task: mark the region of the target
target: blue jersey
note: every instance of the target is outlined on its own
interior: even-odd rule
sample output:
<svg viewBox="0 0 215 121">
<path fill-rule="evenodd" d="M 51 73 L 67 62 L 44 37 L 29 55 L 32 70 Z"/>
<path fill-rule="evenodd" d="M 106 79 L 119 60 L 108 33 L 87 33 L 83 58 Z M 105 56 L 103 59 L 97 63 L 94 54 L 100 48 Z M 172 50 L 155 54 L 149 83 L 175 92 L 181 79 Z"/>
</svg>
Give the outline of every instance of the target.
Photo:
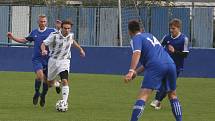
<svg viewBox="0 0 215 121">
<path fill-rule="evenodd" d="M 133 52 L 134 52 L 138 51 L 141 52 L 141 56 L 139 61 L 143 66 L 147 68 L 148 66 L 164 64 L 166 63 L 167 64 L 169 63 L 174 64 L 173 60 L 171 58 L 161 45 L 160 43 L 152 34 L 148 33 L 139 33 L 132 37 L 131 44 L 131 45 Z"/>
<path fill-rule="evenodd" d="M 169 35 L 164 36 L 163 41 L 162 39 L 162 44 L 167 52 L 168 52 L 171 57 L 174 61 L 176 65 L 177 70 L 182 70 L 184 65 L 184 57 L 179 54 L 175 53 L 171 53 L 168 49 L 167 47 L 168 45 L 172 45 L 176 51 L 185 52 L 189 52 L 188 43 L 189 41 L 187 36 L 181 33 L 180 35 L 174 38 L 169 34 Z"/>
<path fill-rule="evenodd" d="M 49 33 L 55 32 L 55 29 L 53 28 L 47 28 L 43 31 L 36 29 L 32 31 L 28 37 L 25 38 L 29 41 L 34 41 L 34 47 L 33 60 L 45 60 L 43 59 L 48 60 L 48 56 L 44 57 L 42 57 L 41 52 L 41 51 L 40 47 L 43 41 L 44 40 L 51 34 Z"/>
</svg>

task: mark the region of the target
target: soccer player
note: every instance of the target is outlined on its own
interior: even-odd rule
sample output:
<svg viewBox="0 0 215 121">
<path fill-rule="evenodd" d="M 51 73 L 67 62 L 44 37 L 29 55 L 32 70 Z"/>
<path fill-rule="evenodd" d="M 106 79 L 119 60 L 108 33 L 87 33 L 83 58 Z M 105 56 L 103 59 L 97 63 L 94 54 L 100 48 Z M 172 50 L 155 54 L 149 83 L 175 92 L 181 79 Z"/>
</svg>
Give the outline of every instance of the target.
<svg viewBox="0 0 215 121">
<path fill-rule="evenodd" d="M 41 43 L 51 34 L 49 33 L 55 32 L 55 29 L 53 28 L 48 28 L 47 25 L 47 17 L 44 15 L 40 15 L 38 18 L 38 24 L 39 28 L 37 29 L 35 29 L 31 32 L 30 33 L 28 37 L 22 38 L 14 37 L 12 33 L 10 32 L 7 33 L 8 38 L 20 43 L 32 42 L 33 40 L 34 44 L 34 51 L 32 59 L 33 67 L 34 70 L 36 75 L 35 84 L 35 92 L 33 98 L 33 104 L 36 105 L 37 105 L 39 97 L 41 98 L 40 101 L 40 105 L 43 107 L 45 104 L 45 97 L 47 93 L 48 89 L 48 86 L 46 80 L 47 70 L 48 58 L 50 57 L 46 56 L 42 56 L 41 53 L 40 49 Z M 43 88 L 42 93 L 40 93 L 41 82 L 43 82 Z"/>
<path fill-rule="evenodd" d="M 181 20 L 174 18 L 176 19 L 171 20 L 169 24 L 169 26 L 170 34 L 163 37 L 162 44 L 162 45 L 169 54 L 174 61 L 176 65 L 176 66 L 177 78 L 182 70 L 183 71 L 184 60 L 187 56 L 189 52 L 188 43 L 189 42 L 188 37 L 184 34 L 180 32 L 182 24 Z M 151 104 L 150 105 L 156 109 L 161 109 L 161 101 L 165 98 L 167 93 L 166 94 L 165 87 L 161 87 L 156 93 L 155 100 L 151 102 Z"/>
<path fill-rule="evenodd" d="M 70 32 L 73 24 L 69 21 L 63 21 L 61 25 L 62 29 L 58 32 L 53 33 L 45 40 L 44 40 L 41 46 L 42 53 L 43 55 L 47 55 L 46 45 L 47 47 L 48 45 L 50 52 L 50 58 L 48 62 L 48 80 L 50 80 L 50 82 L 49 84 L 53 84 L 53 81 L 51 81 L 55 79 L 57 75 L 59 75 L 62 81 L 62 96 L 63 100 L 67 103 L 68 101 L 69 91 L 68 80 L 68 76 L 70 68 L 70 62 L 71 54 L 70 50 L 71 46 L 75 46 L 74 47 L 79 49 L 80 53 L 80 54 L 83 58 L 85 56 L 85 52 L 84 51 L 80 46 L 74 39 L 74 34 Z"/>
<path fill-rule="evenodd" d="M 131 63 L 129 71 L 125 76 L 124 79 L 125 83 L 127 83 L 136 77 L 136 74 L 140 73 L 144 71 L 144 79 L 142 82 L 141 88 L 138 94 L 136 102 L 133 107 L 133 113 L 132 111 L 131 121 L 138 121 L 140 117 L 144 110 L 146 102 L 148 99 L 153 90 L 154 90 L 158 89 L 161 85 L 165 85 L 166 87 L 166 91 L 168 91 L 168 95 L 174 116 L 176 121 L 182 121 L 182 113 L 181 106 L 177 97 L 176 92 L 176 69 L 174 62 L 158 41 L 152 34 L 148 33 L 141 33 L 139 22 L 132 20 L 134 21 L 130 21 L 128 25 L 129 33 L 132 39 L 131 42 L 131 46 L 133 51 Z M 138 62 L 142 65 L 138 68 L 137 69 Z"/>
</svg>

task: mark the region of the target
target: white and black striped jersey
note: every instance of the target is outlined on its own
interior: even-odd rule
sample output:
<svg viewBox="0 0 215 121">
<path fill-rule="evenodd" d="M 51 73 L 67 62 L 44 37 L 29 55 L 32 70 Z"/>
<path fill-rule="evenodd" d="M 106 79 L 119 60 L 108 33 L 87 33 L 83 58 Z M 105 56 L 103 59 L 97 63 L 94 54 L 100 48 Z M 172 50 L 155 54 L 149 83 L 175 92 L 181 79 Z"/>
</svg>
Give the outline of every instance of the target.
<svg viewBox="0 0 215 121">
<path fill-rule="evenodd" d="M 62 35 L 61 31 L 57 32 L 53 32 L 52 35 L 51 33 L 47 39 L 43 41 L 45 45 L 49 47 L 49 51 L 50 51 L 49 55 L 51 58 L 58 59 L 69 59 L 71 58 L 71 54 L 70 50 L 72 43 L 73 45 L 74 39 L 74 35 L 75 34 L 71 33 L 65 37 Z"/>
</svg>

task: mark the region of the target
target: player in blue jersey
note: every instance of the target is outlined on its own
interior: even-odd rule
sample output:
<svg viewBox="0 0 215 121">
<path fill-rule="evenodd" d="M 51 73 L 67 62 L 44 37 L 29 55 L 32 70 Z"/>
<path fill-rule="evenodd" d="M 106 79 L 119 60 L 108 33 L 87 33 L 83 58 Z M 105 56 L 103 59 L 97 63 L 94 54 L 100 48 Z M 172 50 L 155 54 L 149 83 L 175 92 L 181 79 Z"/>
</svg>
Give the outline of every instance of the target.
<svg viewBox="0 0 215 121">
<path fill-rule="evenodd" d="M 176 69 L 175 65 L 173 61 L 169 55 L 164 49 L 159 42 L 152 34 L 148 33 L 141 33 L 139 22 L 138 22 L 134 20 L 129 22 L 128 26 L 129 32 L 129 34 L 132 38 L 131 42 L 131 46 L 133 51 L 131 63 L 130 68 L 128 74 L 125 75 L 124 80 L 126 84 L 137 76 L 135 75 L 144 71 L 144 79 L 142 82 L 141 88 L 138 94 L 136 102 L 134 105 L 132 114 L 131 119 L 131 121 L 138 121 L 138 120 L 143 112 L 145 107 L 145 104 L 153 90 L 156 90 L 160 88 L 160 86 L 165 85 L 168 95 L 174 116 L 176 121 L 182 121 L 182 113 L 181 106 L 177 97 L 176 92 Z M 142 64 L 141 65 L 141 66 L 137 68 L 138 63 Z"/>
<path fill-rule="evenodd" d="M 35 93 L 33 97 L 33 104 L 36 105 L 37 105 L 39 97 L 41 98 L 40 101 L 40 105 L 43 107 L 45 104 L 45 97 L 47 93 L 48 89 L 47 80 L 46 82 L 47 70 L 47 66 L 49 57 L 47 56 L 42 56 L 41 53 L 40 47 L 42 42 L 51 34 L 49 33 L 55 32 L 55 29 L 46 27 L 47 25 L 47 17 L 44 15 L 40 15 L 38 19 L 38 23 L 39 27 L 38 29 L 35 29 L 31 32 L 30 32 L 29 36 L 24 38 L 20 38 L 14 37 L 12 33 L 10 32 L 7 33 L 8 38 L 20 43 L 33 42 L 34 42 L 34 51 L 32 59 L 33 67 L 34 70 L 36 75 L 35 84 Z M 41 94 L 40 92 L 41 82 L 43 82 L 43 88 Z"/>
<path fill-rule="evenodd" d="M 178 77 L 180 73 L 183 69 L 184 64 L 184 60 L 187 56 L 189 52 L 188 44 L 189 42 L 188 37 L 182 33 L 180 31 L 182 24 L 181 20 L 177 19 L 172 19 L 169 24 L 170 34 L 163 37 L 162 41 L 162 45 L 169 54 L 174 61 L 176 65 L 176 67 L 177 77 Z M 154 102 L 153 100 L 150 105 L 156 109 L 161 109 L 161 102 L 166 96 L 166 94 L 165 87 L 162 87 L 157 91 Z"/>
</svg>

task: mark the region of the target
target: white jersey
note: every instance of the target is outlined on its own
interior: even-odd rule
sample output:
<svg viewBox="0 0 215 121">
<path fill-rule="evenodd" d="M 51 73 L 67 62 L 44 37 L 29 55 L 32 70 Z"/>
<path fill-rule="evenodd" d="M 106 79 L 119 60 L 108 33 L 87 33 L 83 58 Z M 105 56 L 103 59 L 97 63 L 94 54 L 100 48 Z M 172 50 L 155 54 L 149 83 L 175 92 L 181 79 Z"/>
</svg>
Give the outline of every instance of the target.
<svg viewBox="0 0 215 121">
<path fill-rule="evenodd" d="M 60 60 L 65 59 L 69 59 L 71 58 L 71 54 L 70 50 L 72 43 L 73 45 L 74 39 L 74 35 L 75 34 L 71 33 L 65 37 L 62 35 L 61 31 L 57 32 L 54 32 L 51 34 L 49 36 L 46 40 L 43 41 L 45 45 L 49 47 L 49 51 L 50 51 L 49 55 L 51 58 Z"/>
</svg>

